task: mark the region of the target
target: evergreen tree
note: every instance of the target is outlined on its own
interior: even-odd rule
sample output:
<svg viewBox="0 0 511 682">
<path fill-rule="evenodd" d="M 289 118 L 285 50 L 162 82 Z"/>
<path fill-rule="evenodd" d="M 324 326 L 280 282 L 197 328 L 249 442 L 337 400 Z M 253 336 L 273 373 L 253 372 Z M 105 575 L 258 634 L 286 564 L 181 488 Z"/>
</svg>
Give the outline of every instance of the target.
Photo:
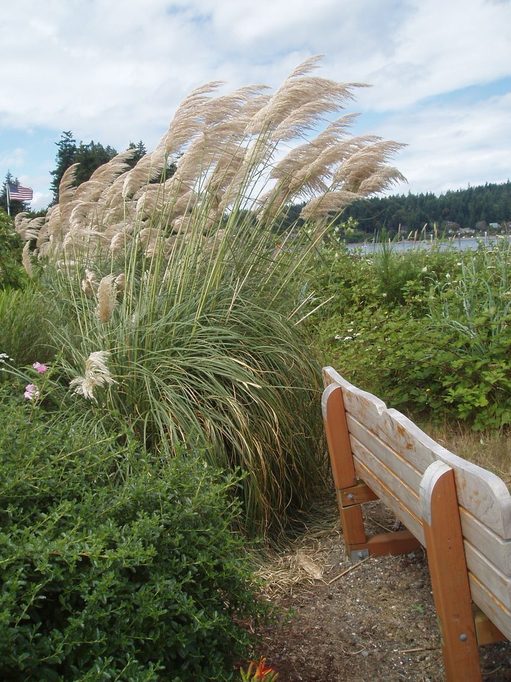
<svg viewBox="0 0 511 682">
<path fill-rule="evenodd" d="M 50 187 L 53 193 L 53 203 L 57 203 L 58 199 L 59 185 L 62 177 L 66 169 L 75 162 L 74 159 L 77 151 L 76 142 L 71 131 L 64 131 L 61 135 L 60 141 L 56 143 L 58 149 L 56 159 L 56 169 L 50 172 L 53 177 Z"/>
<path fill-rule="evenodd" d="M 80 163 L 76 173 L 76 186 L 88 180 L 94 171 L 100 166 L 107 162 L 118 153 L 113 147 L 107 146 L 105 147 L 100 143 L 92 141 L 86 145 L 81 141 L 78 147 L 71 131 L 63 131 L 60 141 L 56 145 L 58 149 L 56 159 L 56 168 L 50 174 L 54 177 L 50 187 L 53 192 L 53 203 L 58 202 L 58 195 L 60 182 L 64 173 L 73 163 Z"/>
<path fill-rule="evenodd" d="M 456 224 L 464 228 L 482 228 L 482 224 L 497 223 L 507 225 L 511 220 L 511 181 L 502 184 L 488 183 L 484 186 L 472 187 L 463 190 L 449 191 L 437 197 L 431 193 L 370 198 L 358 201 L 347 207 L 343 213 L 336 220 L 337 225 L 351 217 L 359 223 L 359 229 L 369 235 L 385 230 L 389 236 L 412 231 L 421 231 L 427 223 L 427 232 L 432 233 L 434 224 L 441 230 L 450 224 Z"/>
<path fill-rule="evenodd" d="M 89 179 L 94 171 L 100 166 L 106 163 L 118 154 L 115 148 L 108 146 L 104 147 L 102 144 L 92 141 L 85 145 L 82 141 L 77 149 L 73 162 L 80 164 L 76 173 L 76 184 L 79 185 Z"/>
<path fill-rule="evenodd" d="M 141 139 L 138 143 L 129 142 L 128 149 L 134 149 L 135 151 L 134 155 L 129 162 L 129 166 L 134 167 L 141 158 L 146 155 L 147 151 L 144 144 Z"/>
</svg>

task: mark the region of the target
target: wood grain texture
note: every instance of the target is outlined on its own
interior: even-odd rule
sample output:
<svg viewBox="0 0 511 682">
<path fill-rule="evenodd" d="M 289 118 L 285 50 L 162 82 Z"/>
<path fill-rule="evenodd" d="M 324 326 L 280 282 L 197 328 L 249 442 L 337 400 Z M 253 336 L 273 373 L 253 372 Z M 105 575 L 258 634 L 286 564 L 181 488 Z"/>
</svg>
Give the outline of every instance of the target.
<svg viewBox="0 0 511 682">
<path fill-rule="evenodd" d="M 474 619 L 476 630 L 477 641 L 480 646 L 504 640 L 506 639 L 504 635 L 480 609 L 476 608 L 475 610 Z"/>
<path fill-rule="evenodd" d="M 385 403 L 378 398 L 352 385 L 344 379 L 332 368 L 328 367 L 323 370 L 325 380 L 342 388 L 347 421 L 352 416 L 378 439 L 389 447 L 421 475 L 430 464 L 438 460 L 442 461 L 452 468 L 455 472 L 459 504 L 470 512 L 485 525 L 505 540 L 511 540 L 511 498 L 506 485 L 502 480 L 490 472 L 457 456 L 438 444 L 406 417 L 397 411 L 386 407 Z"/>
<path fill-rule="evenodd" d="M 429 567 L 435 605 L 441 628 L 444 660 L 447 681 L 452 682 L 466 680 L 482 680 L 479 663 L 478 645 L 472 609 L 472 602 L 464 551 L 462 532 L 458 509 L 454 471 L 443 462 L 437 461 L 428 467 L 420 487 L 420 501 L 423 512 L 423 519 Z"/>
<path fill-rule="evenodd" d="M 356 505 L 345 508 L 342 499 L 342 490 L 356 485 L 358 481 L 356 476 L 350 438 L 346 421 L 342 389 L 338 386 L 331 384 L 325 390 L 322 397 L 322 408 L 333 477 L 337 492 L 346 552 L 350 554 L 354 546 L 363 545 L 366 541 L 366 537 L 362 510 L 360 505 Z"/>
<path fill-rule="evenodd" d="M 329 391 L 333 393 L 338 386 L 342 391 L 343 419 L 346 423 L 356 478 L 365 482 L 397 516 L 422 544 L 426 542 L 422 520 L 425 511 L 421 506 L 421 481 L 428 468 L 434 463 L 447 465 L 454 473 L 464 549 L 473 601 L 485 612 L 507 637 L 511 637 L 511 498 L 504 482 L 495 475 L 453 454 L 435 442 L 402 414 L 387 407 L 380 399 L 350 384 L 330 367 L 324 368 L 324 379 Z M 336 419 L 334 409 L 331 416 Z"/>
</svg>

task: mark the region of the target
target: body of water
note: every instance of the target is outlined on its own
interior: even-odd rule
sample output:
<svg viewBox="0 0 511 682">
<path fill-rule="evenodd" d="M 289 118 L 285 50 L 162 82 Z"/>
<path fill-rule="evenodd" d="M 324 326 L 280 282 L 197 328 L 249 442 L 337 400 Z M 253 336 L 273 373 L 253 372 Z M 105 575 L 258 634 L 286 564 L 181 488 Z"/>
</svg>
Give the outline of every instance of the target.
<svg viewBox="0 0 511 682">
<path fill-rule="evenodd" d="M 443 240 L 403 241 L 390 241 L 385 244 L 390 246 L 392 250 L 397 252 L 422 249 L 425 250 L 434 248 L 440 250 L 475 250 L 481 245 L 487 246 L 491 247 L 495 243 L 503 241 L 510 242 L 511 236 L 507 235 L 501 235 L 497 236 L 485 236 L 476 238 L 468 237 L 465 238 L 459 237 Z M 349 251 L 358 251 L 369 254 L 382 250 L 382 242 L 365 242 L 365 243 L 346 244 Z"/>
</svg>

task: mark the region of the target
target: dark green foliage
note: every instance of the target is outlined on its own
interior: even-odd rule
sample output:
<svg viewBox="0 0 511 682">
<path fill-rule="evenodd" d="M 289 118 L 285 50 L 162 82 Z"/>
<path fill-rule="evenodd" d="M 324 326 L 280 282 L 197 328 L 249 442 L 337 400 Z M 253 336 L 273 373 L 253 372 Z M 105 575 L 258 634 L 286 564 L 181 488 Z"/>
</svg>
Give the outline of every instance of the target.
<svg viewBox="0 0 511 682">
<path fill-rule="evenodd" d="M 318 288 L 333 298 L 324 309 L 316 330 L 319 335 L 325 363 L 335 366 L 348 380 L 379 395 L 393 407 L 432 419 L 454 418 L 471 424 L 475 429 L 500 428 L 511 424 L 511 289 L 510 282 L 511 250 L 502 246 L 491 251 L 481 249 L 475 253 L 413 251 L 401 254 L 385 249 L 374 258 L 328 253 L 324 254 L 324 265 L 317 281 Z"/>
<path fill-rule="evenodd" d="M 135 150 L 133 156 L 130 160 L 129 165 L 133 168 L 141 158 L 147 154 L 147 150 L 142 140 L 137 143 L 130 142 L 127 149 L 131 149 Z"/>
<path fill-rule="evenodd" d="M 262 611 L 254 599 L 241 539 L 230 530 L 238 511 L 230 492 L 233 482 L 226 482 L 190 453 L 163 464 L 152 460 L 125 434 L 96 440 L 89 425 L 49 415 L 6 395 L 6 387 L 0 395 L 0 584 L 0 680 L 116 680 L 230 680 L 234 657 L 246 654 L 247 634 L 237 623 Z"/>
<path fill-rule="evenodd" d="M 0 290 L 8 287 L 13 288 L 18 288 L 27 280 L 26 276 L 21 264 L 22 241 L 14 230 L 13 222 L 4 211 L 0 209 Z"/>
<path fill-rule="evenodd" d="M 49 173 L 53 178 L 50 187 L 53 193 L 53 203 L 57 203 L 59 194 L 59 185 L 62 177 L 66 169 L 74 163 L 76 151 L 76 142 L 71 131 L 64 131 L 59 142 L 55 143 L 58 149 L 56 160 L 56 168 Z"/>
<path fill-rule="evenodd" d="M 18 179 L 12 176 L 12 175 L 9 171 L 6 176 L 0 192 L 0 209 L 3 209 L 7 214 L 7 183 L 18 185 L 19 183 Z M 19 213 L 28 209 L 28 203 L 17 200 L 13 200 L 11 197 L 9 204 L 10 216 L 13 217 Z M 1 240 L 1 233 L 0 238 Z"/>
<path fill-rule="evenodd" d="M 466 189 L 449 191 L 437 197 L 432 193 L 399 195 L 366 199 L 355 202 L 346 208 L 342 215 L 343 221 L 350 217 L 358 221 L 360 229 L 368 235 L 374 235 L 384 229 L 395 236 L 400 228 L 403 239 L 411 229 L 420 232 L 426 223 L 431 234 L 435 222 L 441 231 L 451 222 L 462 228 L 476 228 L 478 223 L 487 223 L 481 225 L 479 231 L 487 229 L 490 222 L 511 222 L 511 181 L 502 184 L 488 183 L 484 186 L 470 187 Z"/>
<path fill-rule="evenodd" d="M 81 141 L 78 147 L 71 131 L 66 131 L 62 133 L 60 141 L 56 145 L 58 149 L 56 160 L 56 169 L 50 172 L 53 177 L 50 187 L 54 195 L 53 199 L 54 203 L 58 202 L 59 185 L 65 170 L 75 163 L 80 163 L 76 173 L 76 186 L 88 180 L 94 171 L 100 166 L 112 159 L 118 153 L 115 149 L 109 146 L 104 147 L 102 144 L 92 141 L 86 145 Z"/>
</svg>

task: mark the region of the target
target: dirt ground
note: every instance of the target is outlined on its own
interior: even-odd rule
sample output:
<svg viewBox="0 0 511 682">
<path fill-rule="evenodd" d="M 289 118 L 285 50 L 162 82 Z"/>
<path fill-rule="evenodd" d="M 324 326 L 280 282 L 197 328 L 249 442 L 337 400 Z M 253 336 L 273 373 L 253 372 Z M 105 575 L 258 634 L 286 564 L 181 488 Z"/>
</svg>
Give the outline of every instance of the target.
<svg viewBox="0 0 511 682">
<path fill-rule="evenodd" d="M 278 682 L 334 682 L 347 680 L 351 682 L 379 680 L 441 681 L 445 680 L 440 645 L 440 637 L 433 602 L 425 552 L 421 550 L 398 557 L 372 558 L 353 564 L 346 559 L 339 525 L 332 513 L 331 523 L 320 531 L 311 530 L 260 572 L 267 586 L 267 595 L 278 608 L 279 615 L 276 622 L 260 633 L 260 655 L 266 657 L 266 662 L 279 672 Z M 480 647 L 483 679 L 493 682 L 511 680 L 511 644 L 506 642 Z M 393 528 L 396 520 L 378 503 L 371 503 L 366 514 L 366 523 L 369 533 Z"/>
</svg>

